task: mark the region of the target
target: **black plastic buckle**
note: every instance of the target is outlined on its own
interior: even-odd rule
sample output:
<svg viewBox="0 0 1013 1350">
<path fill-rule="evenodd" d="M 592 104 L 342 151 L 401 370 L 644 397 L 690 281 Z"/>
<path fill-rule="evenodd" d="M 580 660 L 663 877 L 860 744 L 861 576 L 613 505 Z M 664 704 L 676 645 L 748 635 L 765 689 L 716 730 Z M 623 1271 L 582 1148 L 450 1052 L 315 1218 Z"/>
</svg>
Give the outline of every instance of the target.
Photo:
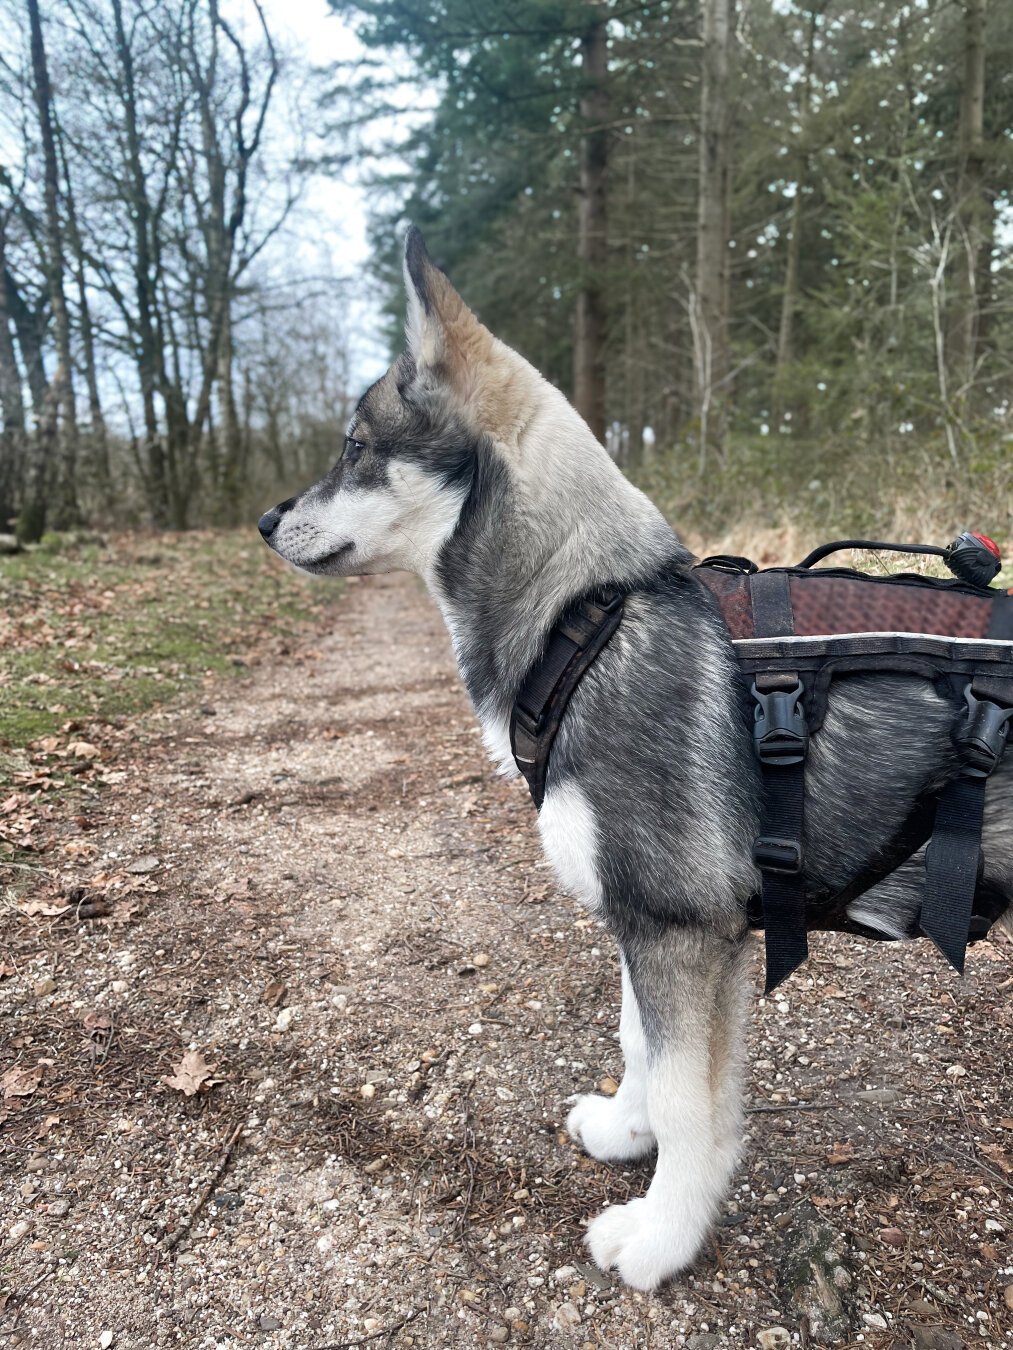
<svg viewBox="0 0 1013 1350">
<path fill-rule="evenodd" d="M 988 700 L 976 698 L 969 682 L 963 690 L 968 712 L 966 724 L 955 736 L 956 743 L 965 761 L 963 771 L 965 775 L 973 777 L 988 777 L 998 764 L 1006 747 L 1008 727 L 1013 716 L 1013 708 L 1004 708 Z"/>
<path fill-rule="evenodd" d="M 760 692 L 756 684 L 752 685 L 751 693 L 756 702 L 753 732 L 755 750 L 762 763 L 777 766 L 788 766 L 802 762 L 807 752 L 809 733 L 801 700 L 805 689 L 800 679 L 792 690 L 776 690 L 769 693 Z"/>
<path fill-rule="evenodd" d="M 803 861 L 802 847 L 799 841 L 779 837 L 759 836 L 753 842 L 753 860 L 762 871 L 785 875 L 796 875 L 802 871 Z"/>
</svg>

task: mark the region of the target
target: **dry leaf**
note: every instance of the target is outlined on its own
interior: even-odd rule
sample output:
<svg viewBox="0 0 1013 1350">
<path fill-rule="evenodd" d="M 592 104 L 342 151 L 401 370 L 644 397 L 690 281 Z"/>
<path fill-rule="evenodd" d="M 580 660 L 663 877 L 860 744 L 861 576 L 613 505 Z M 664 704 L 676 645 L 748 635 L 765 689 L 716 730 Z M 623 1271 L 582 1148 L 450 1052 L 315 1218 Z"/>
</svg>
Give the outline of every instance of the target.
<svg viewBox="0 0 1013 1350">
<path fill-rule="evenodd" d="M 66 748 L 67 753 L 76 758 L 85 759 L 94 759 L 100 757 L 101 751 L 93 744 L 82 740 L 69 742 Z"/>
<path fill-rule="evenodd" d="M 832 1145 L 827 1155 L 827 1163 L 831 1166 L 843 1165 L 851 1161 L 854 1155 L 854 1144 L 848 1140 L 836 1140 Z"/>
<path fill-rule="evenodd" d="M 43 1077 L 43 1065 L 36 1065 L 30 1067 L 14 1066 L 0 1077 L 0 1087 L 3 1091 L 3 1096 L 5 1100 L 16 1097 L 25 1097 L 33 1095 L 37 1089 Z"/>
<path fill-rule="evenodd" d="M 112 1026 L 112 1020 L 108 1015 L 95 1011 L 89 1011 L 83 1018 L 84 1027 L 89 1031 L 95 1031 L 102 1032 L 110 1030 Z"/>
<path fill-rule="evenodd" d="M 264 989 L 262 995 L 262 1001 L 270 1007 L 278 1007 L 282 1002 L 285 996 L 286 990 L 285 985 L 280 981 L 271 981 Z"/>
<path fill-rule="evenodd" d="M 64 914 L 70 907 L 63 903 L 56 904 L 40 900 L 22 900 L 17 902 L 16 906 L 20 912 L 29 917 L 41 916 L 46 917 L 54 917 Z"/>
<path fill-rule="evenodd" d="M 162 1077 L 161 1082 L 191 1097 L 200 1091 L 209 1088 L 212 1084 L 211 1076 L 218 1065 L 207 1063 L 201 1051 L 188 1051 L 184 1054 L 173 1075 Z"/>
</svg>

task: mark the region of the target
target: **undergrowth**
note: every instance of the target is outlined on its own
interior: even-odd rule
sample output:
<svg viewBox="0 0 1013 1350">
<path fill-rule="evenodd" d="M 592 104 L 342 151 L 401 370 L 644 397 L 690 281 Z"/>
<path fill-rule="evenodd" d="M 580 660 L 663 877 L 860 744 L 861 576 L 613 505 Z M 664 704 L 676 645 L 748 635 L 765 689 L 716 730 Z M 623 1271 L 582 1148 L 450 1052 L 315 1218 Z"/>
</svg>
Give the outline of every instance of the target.
<svg viewBox="0 0 1013 1350">
<path fill-rule="evenodd" d="M 646 460 L 632 475 L 663 511 L 696 553 L 745 553 L 763 566 L 797 562 L 816 544 L 836 538 L 858 537 L 900 542 L 946 544 L 964 529 L 978 530 L 996 539 L 1006 556 L 1002 580 L 1013 586 L 1013 445 L 1002 442 L 956 465 L 942 448 L 921 445 L 885 456 L 855 442 L 817 443 L 781 435 L 737 440 L 729 450 L 725 464 L 700 467 L 695 450 L 677 448 Z M 911 558 L 903 566 L 912 571 Z"/>
</svg>

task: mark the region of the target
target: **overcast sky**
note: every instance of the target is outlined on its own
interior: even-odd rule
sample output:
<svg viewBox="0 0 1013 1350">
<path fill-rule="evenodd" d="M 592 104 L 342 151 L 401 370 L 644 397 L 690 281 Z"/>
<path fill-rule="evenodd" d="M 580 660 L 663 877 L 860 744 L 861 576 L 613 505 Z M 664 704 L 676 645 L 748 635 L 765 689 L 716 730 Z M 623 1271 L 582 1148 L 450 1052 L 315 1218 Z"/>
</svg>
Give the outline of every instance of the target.
<svg viewBox="0 0 1013 1350">
<path fill-rule="evenodd" d="M 311 275 L 326 270 L 352 281 L 352 290 L 344 307 L 343 323 L 348 339 L 353 394 L 360 391 L 386 367 L 387 351 L 380 335 L 379 297 L 374 298 L 364 271 L 370 254 L 367 238 L 367 195 L 352 169 L 339 176 L 316 174 L 309 181 L 280 247 L 297 250 L 300 269 Z M 354 58 L 361 49 L 351 28 L 331 12 L 326 0 L 261 0 L 272 35 L 281 50 L 311 67 L 322 67 Z M 335 148 L 312 134 L 317 122 L 309 90 L 299 98 L 299 116 L 309 134 L 308 153 L 322 153 Z M 290 138 L 293 149 L 298 145 L 299 135 L 294 129 Z M 248 18 L 251 7 L 239 0 L 240 7 Z M 287 110 L 282 115 L 295 119 L 293 113 Z"/>
</svg>

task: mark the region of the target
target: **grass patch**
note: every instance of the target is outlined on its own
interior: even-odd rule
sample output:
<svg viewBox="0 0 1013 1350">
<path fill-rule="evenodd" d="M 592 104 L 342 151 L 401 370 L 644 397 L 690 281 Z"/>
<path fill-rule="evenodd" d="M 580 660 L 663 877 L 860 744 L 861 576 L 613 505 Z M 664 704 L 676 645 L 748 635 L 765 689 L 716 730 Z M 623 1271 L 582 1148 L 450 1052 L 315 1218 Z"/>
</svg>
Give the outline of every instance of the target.
<svg viewBox="0 0 1013 1350">
<path fill-rule="evenodd" d="M 101 541 L 79 536 L 48 536 L 38 550 L 0 560 L 0 781 L 16 752 L 74 722 L 114 721 L 198 687 L 208 678 L 238 673 L 264 645 L 274 652 L 322 621 L 341 587 L 294 574 L 269 553 L 254 531 L 196 531 L 180 535 L 124 534 Z"/>
</svg>

